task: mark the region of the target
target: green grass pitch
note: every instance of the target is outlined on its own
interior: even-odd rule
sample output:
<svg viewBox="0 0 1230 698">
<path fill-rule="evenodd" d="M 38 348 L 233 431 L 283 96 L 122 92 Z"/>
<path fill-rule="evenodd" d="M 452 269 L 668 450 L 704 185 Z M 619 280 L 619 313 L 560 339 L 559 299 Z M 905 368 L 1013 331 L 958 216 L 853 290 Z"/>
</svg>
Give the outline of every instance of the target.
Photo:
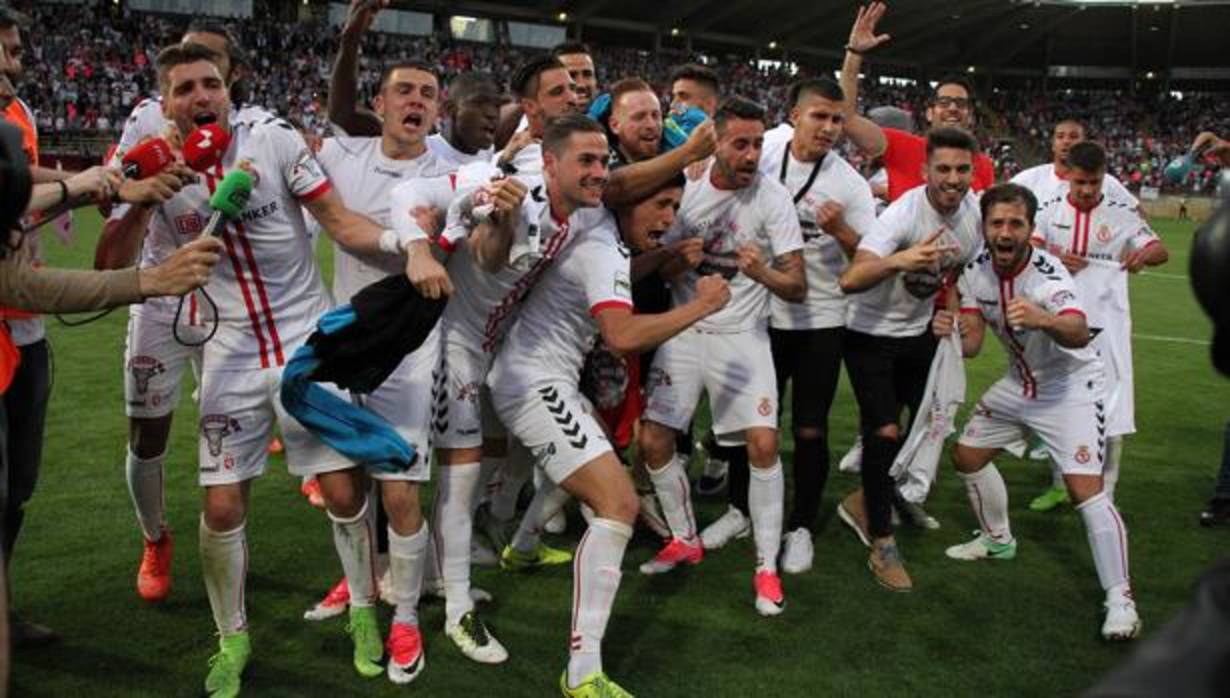
<svg viewBox="0 0 1230 698">
<path fill-rule="evenodd" d="M 713 554 L 698 568 L 649 580 L 635 570 L 655 549 L 641 534 L 630 545 L 604 651 L 607 671 L 636 694 L 650 696 L 934 695 L 1023 696 L 1075 695 L 1128 655 L 1129 648 L 1104 645 L 1097 637 L 1101 597 L 1081 521 L 1069 508 L 1043 516 L 1024 506 L 1049 480 L 1041 465 L 1002 458 L 1020 550 L 1016 561 L 1002 564 L 960 564 L 944 558 L 943 547 L 964 540 L 976 524 L 960 484 L 945 464 L 929 505 L 944 527 L 931 533 L 905 529 L 899 535 L 917 589 L 898 596 L 878 588 L 866 570 L 866 552 L 832 514 L 836 502 L 856 484 L 851 476 L 832 474 L 817 535 L 815 570 L 783 579 L 789 607 L 779 619 L 760 619 L 752 608 L 753 543 L 746 539 Z M 166 497 L 177 546 L 172 597 L 160 607 L 141 603 L 133 589 L 141 542 L 122 473 L 125 442 L 121 369 L 126 312 L 119 311 L 94 324 L 73 330 L 49 321 L 56 375 L 42 474 L 12 566 L 12 588 L 17 609 L 65 635 L 59 646 L 19 651 L 14 658 L 14 696 L 191 696 L 200 694 L 207 661 L 217 645 L 198 560 L 195 413 L 186 389 L 170 445 Z M 325 516 L 307 505 L 278 457 L 254 490 L 249 529 L 251 560 L 247 599 L 255 655 L 245 678 L 245 694 L 258 696 L 551 695 L 566 660 L 571 588 L 569 567 L 522 577 L 478 569 L 473 580 L 497 597 L 485 614 L 512 657 L 503 667 L 479 666 L 464 659 L 442 633 L 443 609 L 437 602 L 422 606 L 428 669 L 409 689 L 355 675 L 343 618 L 311 625 L 300 616 L 340 574 Z M 1168 267 L 1132 280 L 1139 433 L 1128 441 L 1119 501 L 1129 528 L 1133 577 L 1146 632 L 1159 628 L 1185 601 L 1194 579 L 1227 545 L 1226 532 L 1198 529 L 1195 514 L 1210 492 L 1220 453 L 1230 388 L 1208 365 L 1209 325 L 1196 306 L 1186 280 L 1192 225 L 1162 221 L 1158 225 L 1173 255 Z M 49 241 L 49 260 L 57 266 L 86 266 L 92 260 L 98 217 L 88 212 L 78 220 L 79 239 L 71 249 Z M 844 383 L 830 418 L 835 461 L 854 438 L 855 404 Z M 1003 351 L 990 338 L 983 356 L 970 363 L 970 402 L 1003 372 Z M 713 520 L 725 507 L 719 500 L 699 500 L 702 524 Z M 581 526 L 574 513 L 569 534 L 555 542 L 571 546 Z"/>
</svg>

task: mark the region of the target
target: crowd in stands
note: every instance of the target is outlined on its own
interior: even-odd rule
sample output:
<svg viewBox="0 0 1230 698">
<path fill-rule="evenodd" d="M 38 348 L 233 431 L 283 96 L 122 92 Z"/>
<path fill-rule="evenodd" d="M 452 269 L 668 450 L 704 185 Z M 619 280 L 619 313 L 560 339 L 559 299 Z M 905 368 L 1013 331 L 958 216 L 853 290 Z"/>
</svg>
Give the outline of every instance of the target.
<svg viewBox="0 0 1230 698">
<path fill-rule="evenodd" d="M 140 99 L 158 91 L 150 66 L 160 49 L 178 38 L 184 25 L 183 17 L 79 6 L 39 4 L 34 9 L 37 25 L 59 30 L 32 43 L 26 81 L 18 90 L 35 110 L 43 133 L 95 132 L 117 136 L 129 112 Z M 1087 123 L 1091 136 L 1108 146 L 1112 173 L 1133 187 L 1163 186 L 1162 169 L 1171 158 L 1184 154 L 1198 131 L 1230 132 L 1230 104 L 1225 95 L 1190 95 L 1149 98 L 1108 91 L 1002 91 L 987 95 L 981 112 L 983 143 L 1005 179 L 1027 166 L 1025 153 L 1048 158 L 1050 127 L 1060 119 L 1073 116 Z M 249 93 L 250 102 L 275 106 L 284 115 L 319 133 L 326 130 L 325 104 L 331 61 L 337 47 L 339 28 L 267 18 L 236 23 L 233 28 L 250 53 L 254 70 Z M 414 57 L 436 63 L 445 74 L 485 70 L 506 83 L 515 67 L 534 50 L 456 41 L 437 36 L 428 38 L 369 34 L 361 60 L 361 85 L 373 85 L 385 61 Z M 694 58 L 681 53 L 602 48 L 597 61 L 602 85 L 628 74 L 644 75 L 666 95 L 671 68 Z M 734 91 L 765 104 L 774 118 L 785 117 L 785 86 L 795 77 L 786 69 L 759 69 L 750 62 L 711 62 Z M 861 96 L 864 106 L 893 105 L 914 113 L 921 129 L 927 86 L 875 85 L 865 79 Z M 1215 187 L 1217 167 L 1201 162 L 1178 189 L 1192 193 L 1211 193 Z M 850 152 L 856 166 L 862 160 Z"/>
</svg>

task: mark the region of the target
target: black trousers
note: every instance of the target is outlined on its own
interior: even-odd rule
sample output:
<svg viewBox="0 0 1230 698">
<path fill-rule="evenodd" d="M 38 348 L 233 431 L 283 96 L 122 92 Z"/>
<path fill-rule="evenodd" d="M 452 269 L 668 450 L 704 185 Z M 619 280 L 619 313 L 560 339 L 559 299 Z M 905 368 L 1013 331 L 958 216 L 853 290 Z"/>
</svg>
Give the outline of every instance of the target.
<svg viewBox="0 0 1230 698">
<path fill-rule="evenodd" d="M 898 439 L 885 438 L 876 432 L 888 425 L 900 425 L 902 407 L 908 407 L 912 416 L 916 413 L 923 396 L 930 367 L 938 343 L 929 330 L 914 337 L 883 337 L 847 330 L 844 343 L 844 357 L 860 412 L 860 428 L 864 445 L 861 474 L 870 532 L 876 538 L 891 535 L 891 515 L 893 484 L 889 471 L 904 439 L 904 430 L 900 430 Z"/>
<path fill-rule="evenodd" d="M 24 507 L 33 494 L 38 478 L 42 452 L 46 413 L 50 394 L 50 373 L 48 345 L 45 339 L 35 343 L 20 347 L 21 361 L 12 383 L 0 402 L 0 430 L 5 431 L 3 454 L 0 460 L 0 504 L 3 508 L 3 541 L 6 568 L 21 529 L 24 516 Z"/>
</svg>

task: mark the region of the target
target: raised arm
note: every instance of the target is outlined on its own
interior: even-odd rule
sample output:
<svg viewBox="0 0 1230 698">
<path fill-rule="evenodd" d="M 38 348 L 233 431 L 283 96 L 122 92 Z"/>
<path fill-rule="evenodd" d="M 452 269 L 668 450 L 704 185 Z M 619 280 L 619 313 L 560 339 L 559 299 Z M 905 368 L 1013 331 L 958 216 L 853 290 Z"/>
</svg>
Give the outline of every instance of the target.
<svg viewBox="0 0 1230 698">
<path fill-rule="evenodd" d="M 338 53 L 331 72 L 328 99 L 328 119 L 350 136 L 379 136 L 382 130 L 382 122 L 374 112 L 358 104 L 358 55 L 362 37 L 371 25 L 379 9 L 388 6 L 388 0 L 352 0 L 346 23 L 341 33 Z"/>
<path fill-rule="evenodd" d="M 888 34 L 875 34 L 876 25 L 887 9 L 883 2 L 874 2 L 859 9 L 848 40 L 841 72 L 840 83 L 844 94 L 845 134 L 855 146 L 868 157 L 875 158 L 886 150 L 886 140 L 882 129 L 875 123 L 858 113 L 859 76 L 862 68 L 863 56 L 891 38 Z"/>
</svg>

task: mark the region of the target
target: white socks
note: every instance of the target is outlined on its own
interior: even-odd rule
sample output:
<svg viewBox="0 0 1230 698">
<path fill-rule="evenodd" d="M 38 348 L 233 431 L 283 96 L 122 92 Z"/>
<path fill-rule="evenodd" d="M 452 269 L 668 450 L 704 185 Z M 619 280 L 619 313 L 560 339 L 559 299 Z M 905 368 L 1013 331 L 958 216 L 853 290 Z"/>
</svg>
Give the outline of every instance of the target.
<svg viewBox="0 0 1230 698">
<path fill-rule="evenodd" d="M 777 559 L 781 543 L 784 514 L 784 475 L 779 458 L 772 467 L 766 468 L 751 466 L 748 494 L 748 506 L 758 558 L 756 571 L 766 570 L 776 574 L 777 568 Z"/>
<path fill-rule="evenodd" d="M 368 512 L 371 502 L 370 496 L 365 501 L 359 512 L 351 519 L 342 519 L 329 512 L 329 517 L 333 524 L 333 536 L 336 549 L 348 582 L 351 596 L 350 602 L 353 607 L 371 607 L 377 597 L 375 563 L 375 543 L 374 526 Z"/>
<path fill-rule="evenodd" d="M 632 534 L 631 527 L 620 522 L 595 517 L 578 545 L 574 562 L 574 606 L 570 639 L 570 656 L 567 673 L 569 685 L 574 687 L 591 674 L 601 670 L 601 644 L 621 578 L 621 564 L 626 546 Z"/>
<path fill-rule="evenodd" d="M 408 536 L 402 536 L 396 533 L 392 527 L 388 526 L 390 575 L 391 579 L 391 596 L 396 606 L 392 622 L 417 625 L 417 608 L 424 572 L 429 538 L 428 525 L 424 521 L 418 531 Z"/>
<path fill-rule="evenodd" d="M 491 502 L 502 486 L 503 471 L 506 461 L 506 457 L 491 457 L 483 456 L 480 462 L 480 470 L 479 485 L 476 489 L 472 504 L 472 513 L 484 502 Z M 450 467 L 445 464 L 440 467 Z"/>
<path fill-rule="evenodd" d="M 646 465 L 649 476 L 653 484 L 665 518 L 674 538 L 692 542 L 696 539 L 697 527 L 690 499 L 690 485 L 683 465 L 684 459 L 676 454 L 661 469 L 655 470 Z"/>
<path fill-rule="evenodd" d="M 164 474 L 165 451 L 156 457 L 145 459 L 138 458 L 129 448 L 127 452 L 125 469 L 127 482 L 139 524 L 147 540 L 156 542 L 161 538 L 162 530 L 165 525 Z"/>
<path fill-rule="evenodd" d="M 1126 528 L 1116 508 L 1104 491 L 1076 506 L 1083 519 L 1099 580 L 1104 590 L 1111 590 L 1129 583 L 1127 540 Z"/>
<path fill-rule="evenodd" d="M 1108 438 L 1103 471 L 1103 492 L 1114 502 L 1115 490 L 1120 473 L 1120 465 L 1122 457 L 1124 442 L 1124 436 L 1116 436 Z"/>
<path fill-rule="evenodd" d="M 570 498 L 568 493 L 545 476 L 541 483 L 522 518 L 517 530 L 510 542 L 511 547 L 522 553 L 533 553 L 538 547 L 546 522 L 557 514 Z"/>
<path fill-rule="evenodd" d="M 480 477 L 481 467 L 479 462 L 442 466 L 438 469 L 439 479 L 433 515 L 433 525 L 435 536 L 437 564 L 444 587 L 447 623 L 457 624 L 463 615 L 474 608 L 470 595 L 470 551 L 473 531 L 472 502 Z"/>
<path fill-rule="evenodd" d="M 963 473 L 958 471 L 958 475 L 965 485 L 968 497 L 972 507 L 978 518 L 981 530 L 995 543 L 1006 544 L 1013 540 L 1009 525 L 1008 496 L 1005 484 L 999 471 L 993 463 L 989 463 L 976 473 Z"/>
<path fill-rule="evenodd" d="M 246 631 L 246 615 L 244 605 L 244 589 L 248 560 L 248 554 L 244 524 L 228 532 L 214 532 L 208 528 L 202 515 L 199 526 L 199 542 L 205 586 L 218 631 L 224 636 Z"/>
</svg>

